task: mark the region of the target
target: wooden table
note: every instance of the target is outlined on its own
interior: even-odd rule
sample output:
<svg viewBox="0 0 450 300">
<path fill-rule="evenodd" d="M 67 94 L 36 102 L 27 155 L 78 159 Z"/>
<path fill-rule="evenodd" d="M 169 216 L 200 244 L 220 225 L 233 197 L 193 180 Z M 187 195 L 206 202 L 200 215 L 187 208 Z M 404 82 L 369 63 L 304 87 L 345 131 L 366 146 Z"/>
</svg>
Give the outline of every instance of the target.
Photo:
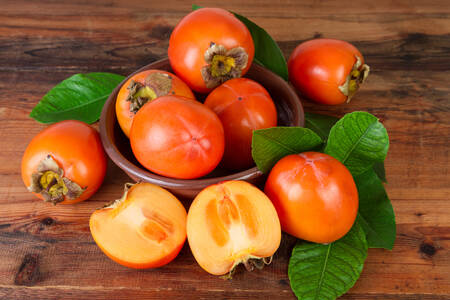
<svg viewBox="0 0 450 300">
<path fill-rule="evenodd" d="M 107 258 L 95 244 L 89 232 L 88 219 L 93 210 L 120 196 L 123 184 L 131 180 L 110 161 L 106 179 L 101 189 L 91 200 L 72 206 L 53 206 L 36 199 L 25 189 L 20 176 L 20 162 L 23 151 L 32 137 L 46 126 L 27 117 L 32 108 L 51 87 L 74 73 L 100 71 L 108 71 L 126 75 L 146 64 L 165 56 L 171 31 L 181 17 L 190 11 L 190 4 L 183 1 L 86 1 L 82 0 L 60 1 L 2 0 L 0 8 L 0 299 L 7 299 L 182 299 L 294 299 L 287 276 L 287 261 L 294 241 L 286 236 L 272 264 L 263 270 L 250 273 L 239 271 L 231 282 L 207 274 L 196 263 L 187 245 L 173 262 L 160 269 L 137 271 L 120 266 Z M 328 1 L 286 1 L 285 5 L 270 0 L 257 1 L 200 1 L 203 6 L 221 6 L 245 15 L 267 30 L 277 40 L 286 57 L 302 41 L 317 37 L 337 38 L 352 42 L 361 50 L 372 69 L 368 82 L 350 104 L 334 107 L 304 103 L 306 111 L 322 112 L 339 116 L 355 110 L 365 110 L 377 115 L 388 129 L 391 145 L 386 164 L 388 182 L 386 186 L 396 213 L 398 235 L 393 251 L 371 249 L 360 279 L 343 299 L 450 299 L 450 192 L 449 163 L 450 7 L 448 1 L 410 1 L 364 0 L 348 2 Z"/>
</svg>

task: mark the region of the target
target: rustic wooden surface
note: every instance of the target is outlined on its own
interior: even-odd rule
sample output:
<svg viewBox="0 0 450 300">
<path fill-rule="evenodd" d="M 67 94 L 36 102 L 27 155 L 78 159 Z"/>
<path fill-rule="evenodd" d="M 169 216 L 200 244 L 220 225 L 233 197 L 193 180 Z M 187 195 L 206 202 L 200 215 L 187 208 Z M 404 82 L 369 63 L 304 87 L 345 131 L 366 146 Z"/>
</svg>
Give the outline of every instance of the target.
<svg viewBox="0 0 450 300">
<path fill-rule="evenodd" d="M 238 272 L 233 281 L 226 281 L 209 275 L 196 264 L 187 245 L 173 262 L 161 269 L 138 271 L 125 268 L 109 260 L 96 246 L 89 232 L 88 217 L 93 210 L 120 196 L 123 184 L 130 179 L 110 162 L 106 179 L 102 188 L 91 200 L 72 206 L 52 206 L 36 199 L 24 188 L 20 175 L 20 160 L 26 146 L 33 136 L 46 127 L 27 117 L 32 108 L 51 87 L 72 74 L 80 72 L 107 71 L 125 75 L 146 64 L 165 56 L 171 31 L 179 19 L 190 11 L 190 3 L 182 1 L 88 1 L 82 0 L 60 1 L 47 0 L 43 1 L 1 0 L 0 8 L 0 299 L 213 299 L 294 299 L 287 276 L 287 261 L 294 240 L 285 237 L 272 265 L 263 270 L 250 273 Z M 202 5 L 223 7 L 245 15 L 267 30 L 278 42 L 286 57 L 299 42 L 316 37 L 340 38 L 352 42 L 361 50 L 372 69 L 368 82 L 349 105 L 328 107 L 304 103 L 306 110 L 338 115 L 355 110 L 366 110 L 381 118 L 389 132 L 391 145 L 386 164 L 388 183 L 386 187 L 392 201 L 396 215 L 398 236 L 393 251 L 371 249 L 360 279 L 343 299 L 450 299 L 450 193 L 449 162 L 450 10 L 449 1 L 384 1 L 288 1 L 284 4 L 269 0 L 259 1 L 197 1 Z"/>
</svg>

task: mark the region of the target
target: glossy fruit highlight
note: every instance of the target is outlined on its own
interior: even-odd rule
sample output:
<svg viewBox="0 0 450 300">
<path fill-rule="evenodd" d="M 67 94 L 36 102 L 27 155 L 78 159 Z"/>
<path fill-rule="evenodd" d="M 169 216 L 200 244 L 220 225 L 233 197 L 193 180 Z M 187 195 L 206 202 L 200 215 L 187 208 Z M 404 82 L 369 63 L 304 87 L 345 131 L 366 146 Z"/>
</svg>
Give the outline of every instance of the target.
<svg viewBox="0 0 450 300">
<path fill-rule="evenodd" d="M 23 181 L 27 188 L 38 197 L 46 202 L 68 204 L 79 202 L 87 199 L 93 195 L 102 184 L 106 170 L 106 157 L 97 131 L 83 122 L 72 120 L 58 122 L 49 126 L 34 137 L 25 150 L 22 160 L 21 172 Z"/>
<path fill-rule="evenodd" d="M 212 171 L 218 164 L 223 156 L 224 146 L 224 134 L 222 125 L 214 112 L 199 102 L 187 98 L 176 96 L 163 96 L 143 106 L 135 116 L 130 133 L 130 141 L 133 152 L 138 161 L 145 167 L 151 171 L 161 175 L 175 178 L 190 179 L 201 177 Z"/>
<path fill-rule="evenodd" d="M 255 266 L 259 268 L 270 261 L 271 257 L 279 247 L 281 238 L 281 228 L 275 208 L 265 194 L 249 183 L 242 181 L 228 181 L 209 186 L 199 193 L 192 203 L 188 213 L 187 222 L 187 234 L 190 247 L 195 259 L 204 270 L 214 275 L 223 275 L 232 272 L 237 265 L 242 263 L 250 270 Z"/>
<path fill-rule="evenodd" d="M 183 245 L 186 238 L 186 210 L 176 197 L 166 190 L 158 186 L 148 183 L 140 183 L 133 185 L 127 185 L 123 197 L 106 207 L 95 211 L 90 218 L 90 231 L 96 243 L 107 256 L 118 263 L 125 266 L 139 269 L 160 267 L 170 262 L 177 256 Z"/>
<path fill-rule="evenodd" d="M 265 192 L 273 203 L 278 213 L 283 231 L 288 233 L 298 238 L 318 243 L 330 243 L 344 236 L 351 228 L 355 220 L 358 209 L 358 193 L 352 176 L 345 166 L 333 157 L 322 153 L 314 152 L 306 152 L 299 154 L 289 155 L 278 161 L 269 174 L 265 187 Z"/>
<path fill-rule="evenodd" d="M 201 8 L 190 13 L 180 21 L 171 34 L 168 51 L 170 63 L 175 73 L 195 91 L 204 93 L 208 92 L 225 81 L 234 78 L 243 76 L 248 70 L 253 60 L 254 54 L 254 46 L 252 37 L 246 26 L 231 13 L 219 8 Z"/>
<path fill-rule="evenodd" d="M 331 39 L 314 39 L 300 44 L 295 49 L 291 55 L 288 62 L 289 77 L 294 86 L 306 97 L 318 103 L 333 105 L 349 102 L 352 97 L 358 90 L 360 86 L 368 76 L 370 69 L 368 65 L 364 64 L 364 59 L 359 50 L 349 43 L 344 41 Z"/>
<path fill-rule="evenodd" d="M 251 143 L 253 130 L 273 127 L 277 125 L 277 112 L 274 104 L 268 92 L 258 83 L 252 80 L 245 78 L 236 78 L 225 82 L 210 93 L 205 101 L 205 105 L 212 109 L 218 116 L 221 121 L 224 128 L 225 136 L 225 150 L 223 160 L 224 166 L 230 169 L 243 169 L 248 168 L 254 165 L 251 153 Z"/>
<path fill-rule="evenodd" d="M 117 96 L 116 103 L 116 115 L 120 126 L 127 137 L 128 137 L 133 119 L 138 110 L 146 103 L 164 95 L 178 95 L 193 99 L 195 98 L 192 92 L 189 88 L 183 81 L 173 74 L 162 70 L 147 70 L 134 75 L 126 82 L 122 86 Z"/>
</svg>

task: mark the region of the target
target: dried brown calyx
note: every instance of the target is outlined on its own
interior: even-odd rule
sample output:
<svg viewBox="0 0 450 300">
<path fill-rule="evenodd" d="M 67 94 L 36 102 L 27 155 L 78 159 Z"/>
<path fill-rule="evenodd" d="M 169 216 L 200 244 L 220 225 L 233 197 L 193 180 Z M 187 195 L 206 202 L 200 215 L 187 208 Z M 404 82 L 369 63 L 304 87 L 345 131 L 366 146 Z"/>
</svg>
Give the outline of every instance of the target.
<svg viewBox="0 0 450 300">
<path fill-rule="evenodd" d="M 213 88 L 230 79 L 241 77 L 242 73 L 242 70 L 246 68 L 248 61 L 248 55 L 243 47 L 236 47 L 228 50 L 222 45 L 218 45 L 213 42 L 203 56 L 208 65 L 201 68 L 201 73 L 204 81 L 207 88 Z"/>
<path fill-rule="evenodd" d="M 226 280 L 230 280 L 232 279 L 238 265 L 242 263 L 247 271 L 250 272 L 254 270 L 254 268 L 258 269 L 259 270 L 263 269 L 265 265 L 267 265 L 271 264 L 273 257 L 274 256 L 264 257 L 258 257 L 249 255 L 246 259 L 245 259 L 235 262 L 230 271 L 226 274 L 221 276 L 222 279 Z"/>
<path fill-rule="evenodd" d="M 49 155 L 41 161 L 38 166 L 36 172 L 31 175 L 31 184 L 27 187 L 29 191 L 36 193 L 41 194 L 46 202 L 50 202 L 55 205 L 60 202 L 64 201 L 65 197 L 71 200 L 77 199 L 82 194 L 85 189 L 81 188 L 78 184 L 64 177 L 64 172 L 50 155 Z"/>
<path fill-rule="evenodd" d="M 365 81 L 368 76 L 371 68 L 367 65 L 362 63 L 361 59 L 356 55 L 356 61 L 350 73 L 347 77 L 343 85 L 339 86 L 339 89 L 347 98 L 346 102 L 348 103 L 356 92 L 357 92 L 361 84 Z"/>
<path fill-rule="evenodd" d="M 155 98 L 169 94 L 172 88 L 172 78 L 169 74 L 155 72 L 157 73 L 152 73 L 147 76 L 143 84 L 139 82 L 132 80 L 128 86 L 129 94 L 126 100 L 130 102 L 130 112 L 135 113 L 147 102 L 155 99 Z"/>
</svg>

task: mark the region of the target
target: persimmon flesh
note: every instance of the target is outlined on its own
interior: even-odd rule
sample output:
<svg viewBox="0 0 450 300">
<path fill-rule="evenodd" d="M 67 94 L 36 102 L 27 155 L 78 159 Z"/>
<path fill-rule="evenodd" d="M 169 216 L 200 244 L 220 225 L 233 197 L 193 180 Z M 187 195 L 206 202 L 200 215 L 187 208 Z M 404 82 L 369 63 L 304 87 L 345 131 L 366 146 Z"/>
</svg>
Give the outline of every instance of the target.
<svg viewBox="0 0 450 300">
<path fill-rule="evenodd" d="M 197 195 L 190 207 L 187 219 L 187 233 L 189 245 L 196 260 L 204 270 L 214 275 L 223 275 L 232 272 L 237 265 L 242 263 L 249 269 L 252 263 L 259 267 L 263 258 L 270 258 L 279 247 L 281 238 L 281 230 L 279 220 L 275 208 L 267 196 L 255 186 L 243 181 L 227 181 L 207 187 Z"/>
<path fill-rule="evenodd" d="M 106 255 L 118 263 L 125 266 L 139 269 L 160 267 L 172 261 L 180 251 L 186 239 L 186 210 L 177 198 L 161 187 L 148 183 L 139 183 L 127 188 L 123 197 L 110 205 L 93 213 L 90 218 L 90 229 L 95 242 Z"/>
</svg>

